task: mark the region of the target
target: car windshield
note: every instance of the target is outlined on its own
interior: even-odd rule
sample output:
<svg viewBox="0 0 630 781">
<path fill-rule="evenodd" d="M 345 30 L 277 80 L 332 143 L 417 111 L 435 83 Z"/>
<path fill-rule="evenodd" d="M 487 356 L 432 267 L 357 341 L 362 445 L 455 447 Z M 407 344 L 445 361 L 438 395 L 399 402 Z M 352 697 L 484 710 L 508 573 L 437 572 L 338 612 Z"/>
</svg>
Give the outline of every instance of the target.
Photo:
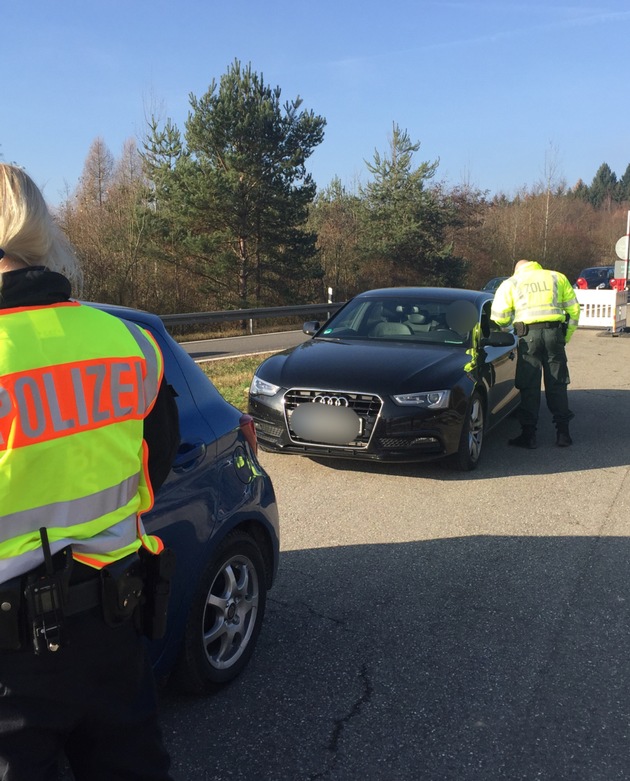
<svg viewBox="0 0 630 781">
<path fill-rule="evenodd" d="M 386 341 L 398 341 L 469 346 L 472 325 L 470 311 L 476 309 L 470 302 L 459 300 L 433 300 L 409 298 L 369 297 L 358 297 L 350 302 L 328 321 L 316 335 L 317 338 L 339 339 L 348 340 L 354 339 Z M 474 323 L 479 320 L 473 311 Z"/>
<path fill-rule="evenodd" d="M 507 277 L 498 277 L 492 279 L 485 284 L 482 289 L 484 291 L 488 291 L 495 292 L 503 281 L 509 278 Z"/>
<path fill-rule="evenodd" d="M 604 267 L 597 267 L 593 268 L 589 268 L 585 269 L 581 272 L 580 276 L 590 281 L 598 281 L 605 282 L 613 276 L 614 272 L 614 268 Z"/>
</svg>

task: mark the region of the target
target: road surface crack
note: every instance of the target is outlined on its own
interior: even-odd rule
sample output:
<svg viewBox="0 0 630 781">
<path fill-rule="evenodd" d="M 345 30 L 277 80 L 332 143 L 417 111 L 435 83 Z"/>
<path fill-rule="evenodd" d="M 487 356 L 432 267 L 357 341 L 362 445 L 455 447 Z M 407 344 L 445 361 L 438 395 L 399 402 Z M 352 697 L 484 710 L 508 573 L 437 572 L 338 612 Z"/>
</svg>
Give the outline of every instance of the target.
<svg viewBox="0 0 630 781">
<path fill-rule="evenodd" d="M 311 776 L 311 781 L 324 778 L 332 772 L 336 763 L 338 750 L 343 732 L 347 725 L 357 717 L 365 705 L 369 703 L 371 699 L 373 690 L 372 684 L 368 674 L 367 665 L 363 664 L 359 672 L 362 691 L 348 712 L 343 716 L 335 720 L 331 736 L 328 745 L 328 750 L 332 756 L 327 763 L 328 767 L 320 773 Z"/>
</svg>

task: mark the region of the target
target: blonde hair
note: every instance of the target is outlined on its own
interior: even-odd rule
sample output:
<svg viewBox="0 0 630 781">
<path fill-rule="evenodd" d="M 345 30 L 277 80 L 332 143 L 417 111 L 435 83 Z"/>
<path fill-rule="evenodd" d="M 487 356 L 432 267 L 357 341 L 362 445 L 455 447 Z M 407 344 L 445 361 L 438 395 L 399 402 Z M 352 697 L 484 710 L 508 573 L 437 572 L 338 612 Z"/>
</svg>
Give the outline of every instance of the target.
<svg viewBox="0 0 630 781">
<path fill-rule="evenodd" d="M 80 287 L 82 275 L 73 248 L 55 221 L 48 208 L 41 192 L 30 177 L 18 166 L 0 163 L 0 247 L 10 259 L 22 262 L 30 266 L 44 266 L 50 270 L 64 274 L 75 285 Z"/>
</svg>

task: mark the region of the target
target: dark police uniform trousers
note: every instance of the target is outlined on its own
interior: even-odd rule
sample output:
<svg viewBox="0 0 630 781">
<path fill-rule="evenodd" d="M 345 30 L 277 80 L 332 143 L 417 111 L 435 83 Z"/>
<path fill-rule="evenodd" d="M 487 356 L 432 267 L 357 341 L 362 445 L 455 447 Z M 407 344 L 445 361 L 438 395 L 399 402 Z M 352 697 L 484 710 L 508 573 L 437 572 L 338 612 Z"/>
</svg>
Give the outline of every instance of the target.
<svg viewBox="0 0 630 781">
<path fill-rule="evenodd" d="M 101 606 L 97 606 L 64 620 L 65 641 L 57 652 L 44 651 L 36 656 L 29 644 L 19 651 L 0 651 L 0 778 L 4 781 L 56 781 L 61 778 L 59 756 L 65 753 L 76 781 L 172 781 L 168 771 L 170 760 L 163 746 L 158 722 L 155 683 L 145 643 L 131 619 L 116 627 L 109 626 L 104 620 Z M 75 568 L 89 569 L 75 563 Z"/>
<path fill-rule="evenodd" d="M 565 346 L 563 323 L 546 322 L 529 324 L 527 334 L 518 338 L 518 358 L 515 383 L 521 394 L 521 402 L 518 413 L 519 421 L 522 426 L 537 426 L 541 397 L 541 378 L 544 378 L 545 394 L 547 406 L 553 417 L 555 426 L 567 424 L 575 415 L 569 410 L 567 387 L 570 381 Z"/>
</svg>

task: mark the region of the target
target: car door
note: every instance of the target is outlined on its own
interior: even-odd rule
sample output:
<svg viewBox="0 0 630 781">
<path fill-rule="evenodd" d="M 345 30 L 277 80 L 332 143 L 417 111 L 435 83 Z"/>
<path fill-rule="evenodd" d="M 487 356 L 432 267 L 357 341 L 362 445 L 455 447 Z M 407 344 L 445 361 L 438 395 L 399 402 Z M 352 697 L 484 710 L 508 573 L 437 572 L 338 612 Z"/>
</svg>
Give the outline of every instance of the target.
<svg viewBox="0 0 630 781">
<path fill-rule="evenodd" d="M 187 372 L 186 362 L 181 361 L 181 355 L 188 359 L 184 352 L 161 332 L 145 322 L 141 322 L 142 327 L 150 330 L 155 337 L 163 354 L 165 379 L 174 391 L 179 414 L 180 442 L 172 468 L 165 482 L 156 492 L 153 508 L 142 517 L 146 531 L 159 537 L 165 546 L 175 551 L 176 567 L 171 586 L 167 635 L 164 639 L 152 644 L 152 656 L 156 665 L 163 656 L 170 657 L 181 636 L 190 601 L 208 559 L 208 551 L 216 524 L 216 511 L 220 486 L 220 475 L 217 469 L 217 446 L 215 432 L 198 408 Z"/>
<path fill-rule="evenodd" d="M 503 417 L 518 404 L 519 392 L 515 387 L 515 379 L 517 360 L 517 341 L 515 336 L 512 345 L 505 347 L 486 346 L 484 350 L 485 354 L 485 361 L 488 368 L 487 376 L 492 377 L 488 393 L 488 408 L 489 426 L 491 426 Z M 488 301 L 484 304 L 481 319 L 481 326 L 482 334 L 486 335 L 490 334 L 490 313 L 492 302 Z"/>
</svg>

